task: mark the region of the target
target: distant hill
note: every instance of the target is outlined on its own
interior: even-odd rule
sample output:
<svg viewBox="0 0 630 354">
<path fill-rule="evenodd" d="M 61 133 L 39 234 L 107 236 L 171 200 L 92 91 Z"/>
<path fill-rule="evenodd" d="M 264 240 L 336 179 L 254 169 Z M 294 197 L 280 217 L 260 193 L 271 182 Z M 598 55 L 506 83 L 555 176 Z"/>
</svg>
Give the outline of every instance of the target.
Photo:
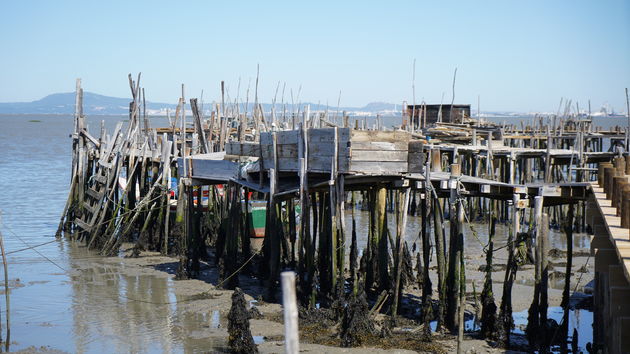
<svg viewBox="0 0 630 354">
<path fill-rule="evenodd" d="M 16 102 L 0 103 L 0 114 L 73 114 L 75 109 L 75 92 L 55 93 L 38 100 L 30 102 Z M 84 115 L 120 115 L 128 114 L 130 98 L 121 98 L 106 96 L 90 92 L 84 92 L 83 105 Z M 339 116 L 343 110 L 352 115 L 400 115 L 400 105 L 380 102 L 372 102 L 363 107 L 339 107 Z M 174 110 L 176 105 L 167 103 L 147 102 L 147 113 L 154 115 L 166 115 L 166 109 Z M 301 107 L 310 104 L 312 112 L 318 107 L 321 111 L 325 110 L 325 106 L 311 103 L 301 103 Z M 272 104 L 262 104 L 264 112 L 271 112 Z M 281 114 L 283 108 L 280 104 L 276 104 L 276 114 Z M 328 106 L 329 113 L 337 110 L 337 106 Z M 291 111 L 291 105 L 287 105 L 287 111 Z M 208 109 L 211 102 L 206 102 Z M 248 109 L 252 110 L 252 102 Z"/>
<path fill-rule="evenodd" d="M 39 100 L 30 102 L 0 103 L 0 114 L 73 114 L 75 109 L 75 92 L 68 93 L 57 93 L 49 95 Z M 91 115 L 107 115 L 128 114 L 129 108 L 130 98 L 119 98 L 106 96 L 84 91 L 83 104 L 84 114 Z M 147 110 L 158 110 L 176 107 L 172 104 L 147 102 Z"/>
</svg>

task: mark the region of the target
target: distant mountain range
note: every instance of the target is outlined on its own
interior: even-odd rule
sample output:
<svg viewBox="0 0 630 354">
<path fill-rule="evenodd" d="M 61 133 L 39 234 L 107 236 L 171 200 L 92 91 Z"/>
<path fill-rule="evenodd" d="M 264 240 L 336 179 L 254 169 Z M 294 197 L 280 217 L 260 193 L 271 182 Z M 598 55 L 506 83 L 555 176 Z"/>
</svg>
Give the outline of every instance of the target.
<svg viewBox="0 0 630 354">
<path fill-rule="evenodd" d="M 73 114 L 75 109 L 75 92 L 68 93 L 55 93 L 38 100 L 30 102 L 16 102 L 0 103 L 0 114 Z M 90 92 L 84 92 L 83 103 L 83 110 L 85 115 L 123 115 L 128 114 L 131 98 L 121 98 L 106 96 Z M 346 111 L 353 115 L 400 115 L 401 105 L 379 102 L 372 102 L 363 107 L 339 107 L 339 111 Z M 172 111 L 176 108 L 176 104 L 152 102 L 146 102 L 147 113 L 154 115 L 165 115 L 168 108 Z M 301 103 L 301 106 L 310 105 L 312 112 L 318 108 L 321 112 L 326 109 L 325 105 L 321 105 L 310 103 Z M 264 112 L 271 112 L 272 104 L 262 103 Z M 276 114 L 281 114 L 283 109 L 280 104 L 276 104 Z M 337 107 L 328 106 L 330 112 L 336 111 Z M 207 111 L 210 107 L 212 102 L 206 102 Z M 286 111 L 291 111 L 291 106 L 287 104 Z M 251 111 L 253 105 L 250 101 L 249 111 Z M 190 105 L 186 106 L 190 110 Z"/>
<path fill-rule="evenodd" d="M 0 114 L 73 114 L 75 109 L 75 92 L 68 93 L 55 93 L 38 100 L 30 102 L 16 102 L 0 103 Z M 90 92 L 84 92 L 84 100 L 83 109 L 85 115 L 127 115 L 131 98 L 121 98 L 106 96 Z M 352 116 L 375 116 L 379 114 L 383 116 L 401 116 L 401 105 L 383 102 L 373 102 L 361 107 L 353 107 L 345 106 L 339 107 L 339 116 L 345 111 Z M 166 115 L 168 109 L 174 112 L 176 104 L 152 102 L 146 102 L 147 113 L 151 115 Z M 531 112 L 527 113 L 504 111 L 482 111 L 481 116 L 489 118 L 498 117 L 514 117 L 533 116 L 537 113 Z M 300 107 L 310 105 L 311 112 L 328 110 L 330 115 L 334 115 L 337 110 L 337 106 L 328 106 L 315 103 L 301 102 Z M 612 109 L 604 107 L 601 112 L 594 112 L 591 116 L 623 116 L 618 114 L 611 114 Z M 208 115 L 213 106 L 212 101 L 205 102 L 204 115 Z M 272 104 L 262 103 L 263 110 L 267 113 L 271 112 Z M 276 115 L 281 115 L 283 111 L 282 104 L 276 103 Z M 287 114 L 297 108 L 285 103 Z M 248 108 L 249 113 L 254 107 L 251 101 Z M 471 113 L 473 117 L 477 117 L 477 112 L 473 109 Z M 190 115 L 190 106 L 187 101 L 187 111 Z M 554 113 L 544 113 L 538 112 L 538 114 L 549 115 Z M 241 110 L 245 109 L 241 105 Z"/>
</svg>

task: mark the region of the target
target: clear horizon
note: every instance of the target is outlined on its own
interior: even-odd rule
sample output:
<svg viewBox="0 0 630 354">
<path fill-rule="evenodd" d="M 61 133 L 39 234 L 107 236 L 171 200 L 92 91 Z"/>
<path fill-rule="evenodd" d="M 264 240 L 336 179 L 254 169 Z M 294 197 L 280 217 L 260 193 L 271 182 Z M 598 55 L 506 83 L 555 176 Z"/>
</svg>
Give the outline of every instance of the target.
<svg viewBox="0 0 630 354">
<path fill-rule="evenodd" d="M 453 72 L 457 67 L 455 102 L 470 103 L 475 110 L 480 95 L 481 111 L 556 111 L 561 98 L 570 99 L 586 109 L 589 98 L 594 111 L 606 103 L 617 112 L 626 111 L 624 88 L 630 86 L 630 2 L 621 0 L 600 1 L 534 1 L 522 3 L 495 1 L 479 3 L 381 2 L 319 2 L 315 4 L 288 2 L 175 3 L 165 2 L 122 2 L 90 3 L 74 1 L 59 3 L 41 1 L 23 2 L 5 2 L 1 3 L 0 44 L 5 53 L 0 59 L 0 102 L 26 102 L 40 99 L 48 94 L 73 91 L 75 78 L 82 77 L 84 90 L 112 97 L 130 97 L 126 74 L 142 72 L 142 84 L 150 101 L 173 103 L 181 93 L 181 83 L 185 84 L 187 98 L 200 96 L 203 89 L 206 102 L 220 98 L 219 83 L 224 80 L 233 100 L 236 96 L 240 77 L 240 96 L 243 101 L 249 84 L 252 102 L 256 75 L 256 65 L 260 65 L 259 101 L 272 102 L 279 81 L 278 102 L 286 82 L 284 101 L 318 102 L 336 107 L 341 90 L 341 106 L 363 106 L 369 102 L 413 103 L 412 76 L 415 58 L 415 102 L 451 103 Z"/>
</svg>

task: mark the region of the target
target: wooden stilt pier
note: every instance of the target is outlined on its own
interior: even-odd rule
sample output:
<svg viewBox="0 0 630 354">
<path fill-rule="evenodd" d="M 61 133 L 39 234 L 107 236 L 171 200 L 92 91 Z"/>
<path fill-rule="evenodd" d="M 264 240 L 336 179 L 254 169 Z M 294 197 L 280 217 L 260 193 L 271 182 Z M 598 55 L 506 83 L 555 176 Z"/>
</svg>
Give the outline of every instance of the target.
<svg viewBox="0 0 630 354">
<path fill-rule="evenodd" d="M 77 104 L 73 137 L 72 179 L 69 196 L 59 226 L 59 235 L 64 232 L 107 255 L 116 255 L 122 242 L 134 242 L 136 255 L 148 249 L 180 257 L 178 278 L 196 277 L 200 260 L 213 258 L 220 275 L 220 286 L 232 289 L 238 285 L 239 274 L 248 273 L 258 264 L 253 273 L 265 282 L 268 299 L 277 301 L 281 270 L 295 270 L 298 302 L 304 307 L 328 306 L 348 293 L 367 292 L 374 301 L 372 309 L 395 317 L 401 313 L 403 295 L 411 282 L 404 275 L 415 256 L 409 253 L 405 240 L 407 215 L 417 213 L 422 222 L 421 236 L 422 304 L 424 339 L 431 340 L 430 321 L 437 320 L 437 330 L 459 334 L 460 344 L 464 337 L 464 318 L 468 309 L 465 265 L 467 225 L 474 220 L 487 220 L 490 238 L 484 249 L 488 272 L 492 272 L 495 226 L 497 222 L 509 223 L 508 261 L 500 304 L 495 304 L 491 277 L 486 278 L 482 295 L 482 335 L 508 347 L 512 325 L 511 290 L 519 265 L 526 261 L 518 251 L 524 246 L 534 256 L 536 281 L 528 336 L 542 335 L 546 318 L 548 226 L 564 222 L 566 233 L 585 232 L 589 224 L 595 233 L 593 248 L 597 254 L 614 253 L 616 243 L 604 241 L 604 217 L 590 221 L 603 193 L 593 184 L 597 180 L 615 203 L 605 208 L 619 207 L 622 223 L 630 226 L 625 178 L 613 178 L 629 165 L 620 157 L 626 133 L 623 129 L 603 131 L 580 119 L 564 116 L 545 125 L 537 118 L 530 125 L 518 127 L 464 119 L 458 123 L 413 124 L 388 130 L 379 123 L 375 130 L 358 120 L 352 129 L 347 116 L 339 118 L 306 109 L 289 117 L 266 114 L 258 104 L 250 115 L 221 100 L 205 120 L 196 99 L 191 99 L 192 124 L 187 124 L 184 91 L 169 127 L 151 128 L 146 113 L 141 113 L 140 76 L 134 81 L 129 75 L 132 98 L 127 125 L 118 124 L 110 135 L 103 128 L 98 139 L 89 134 L 82 111 L 82 89 L 77 81 Z M 258 251 L 250 249 L 249 238 L 253 223 L 248 203 L 253 199 L 266 201 L 264 246 Z M 613 289 L 603 301 L 623 303 L 623 256 L 607 266 L 619 275 L 597 284 L 601 289 Z M 368 212 L 367 247 L 357 251 L 355 208 L 360 203 Z M 430 255 L 435 253 L 437 282 L 431 285 Z M 610 328 L 627 328 L 624 316 Z M 540 350 L 547 342 L 530 342 L 531 349 Z M 346 208 L 351 207 L 352 227 L 346 224 Z M 432 298 L 437 300 L 437 312 L 430 314 Z M 601 261 L 596 266 L 599 272 L 608 272 Z M 395 220 L 396 230 L 389 229 L 388 220 Z M 426 122 L 426 108 L 418 108 Z"/>
</svg>

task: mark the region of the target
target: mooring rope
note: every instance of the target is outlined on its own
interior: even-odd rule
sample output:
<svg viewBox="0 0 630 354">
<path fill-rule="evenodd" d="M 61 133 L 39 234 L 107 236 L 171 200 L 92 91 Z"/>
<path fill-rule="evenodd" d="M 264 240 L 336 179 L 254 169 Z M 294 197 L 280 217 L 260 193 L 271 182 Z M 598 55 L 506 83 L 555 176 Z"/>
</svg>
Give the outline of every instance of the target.
<svg viewBox="0 0 630 354">
<path fill-rule="evenodd" d="M 28 250 L 32 249 L 49 244 L 57 241 L 57 239 L 35 245 L 20 249 L 12 251 L 6 252 L 6 255 L 12 254 Z M 6 225 L 5 226 L 6 228 Z"/>
<path fill-rule="evenodd" d="M 220 287 L 227 281 L 243 269 L 254 257 L 260 253 L 262 249 L 258 251 L 251 255 L 251 257 L 245 262 L 235 271 L 216 285 L 217 288 Z"/>
<path fill-rule="evenodd" d="M 63 267 L 36 249 L 39 245 L 31 246 L 22 238 L 4 223 L 0 224 L 27 247 L 18 251 L 22 251 L 31 249 L 47 261 L 63 271 L 66 275 L 70 275 L 71 271 Z M 121 297 L 127 300 L 142 303 L 157 305 L 171 305 L 192 302 L 200 299 L 194 298 L 172 301 L 162 302 L 157 302 L 133 298 L 122 294 L 118 294 L 111 297 Z M 258 252 L 257 252 L 244 264 L 235 272 L 218 285 L 213 290 L 218 290 L 217 288 L 227 280 L 240 271 Z M 232 301 L 230 299 L 209 307 L 219 307 Z M 46 244 L 56 242 L 56 238 L 55 240 L 44 243 Z M 13 250 L 13 253 L 18 252 Z"/>
<path fill-rule="evenodd" d="M 14 236 L 28 248 L 26 249 L 31 249 L 49 262 L 51 263 L 60 269 L 65 272 L 69 272 L 68 271 L 52 260 L 40 252 L 34 247 L 31 246 L 18 235 L 10 228 L 5 224 L 3 223 L 4 227 Z"/>
</svg>

